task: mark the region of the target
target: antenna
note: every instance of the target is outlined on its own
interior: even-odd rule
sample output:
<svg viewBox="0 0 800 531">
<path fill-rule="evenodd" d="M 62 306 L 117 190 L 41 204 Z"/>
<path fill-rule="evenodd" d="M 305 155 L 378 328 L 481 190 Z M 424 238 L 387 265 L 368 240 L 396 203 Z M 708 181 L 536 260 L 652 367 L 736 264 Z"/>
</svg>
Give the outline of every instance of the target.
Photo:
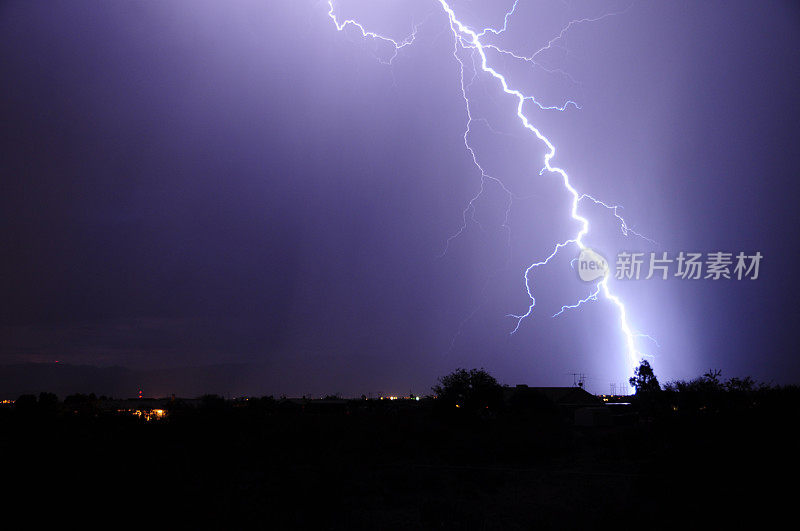
<svg viewBox="0 0 800 531">
<path fill-rule="evenodd" d="M 584 373 L 570 373 L 573 377 L 573 386 L 583 388 L 585 384 L 586 377 Z"/>
</svg>

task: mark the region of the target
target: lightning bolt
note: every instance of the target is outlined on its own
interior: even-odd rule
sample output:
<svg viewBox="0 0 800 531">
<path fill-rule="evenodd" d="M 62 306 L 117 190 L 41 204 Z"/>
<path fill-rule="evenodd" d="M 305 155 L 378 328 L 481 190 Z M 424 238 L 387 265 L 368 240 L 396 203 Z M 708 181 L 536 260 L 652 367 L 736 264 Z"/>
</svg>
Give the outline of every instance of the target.
<svg viewBox="0 0 800 531">
<path fill-rule="evenodd" d="M 414 25 L 411 33 L 403 39 L 399 41 L 390 37 L 368 30 L 360 23 L 352 19 L 348 19 L 340 21 L 334 12 L 333 0 L 328 1 L 329 10 L 328 14 L 335 24 L 338 31 L 342 31 L 347 27 L 352 27 L 359 31 L 362 37 L 366 38 L 368 37 L 392 47 L 393 52 L 389 59 L 384 59 L 378 58 L 379 61 L 385 64 L 391 65 L 398 55 L 401 49 L 414 43 L 417 33 L 419 27 L 422 23 Z"/>
<path fill-rule="evenodd" d="M 546 172 L 557 177 L 572 199 L 569 215 L 580 227 L 572 238 L 555 244 L 551 253 L 544 259 L 530 264 L 524 271 L 523 278 L 526 291 L 530 301 L 526 311 L 520 314 L 508 314 L 516 322 L 510 334 L 516 334 L 525 319 L 532 315 L 536 302 L 532 285 L 533 270 L 546 266 L 566 247 L 574 246 L 581 251 L 587 248 L 583 241 L 590 229 L 589 220 L 580 213 L 580 203 L 588 201 L 609 211 L 618 219 L 622 234 L 638 236 L 653 241 L 630 228 L 619 212 L 621 206 L 608 204 L 590 195 L 581 193 L 571 184 L 569 176 L 565 170 L 552 164 L 556 154 L 555 145 L 530 121 L 522 110 L 527 101 L 544 110 L 565 111 L 570 105 L 580 109 L 578 104 L 570 100 L 560 105 L 545 104 L 532 95 L 527 95 L 510 85 L 506 77 L 492 66 L 487 51 L 490 50 L 539 67 L 551 73 L 566 73 L 546 69 L 536 61 L 536 57 L 550 49 L 576 24 L 600 20 L 620 13 L 607 13 L 598 17 L 572 20 L 553 38 L 531 55 L 526 56 L 507 50 L 487 41 L 490 37 L 496 37 L 507 31 L 509 23 L 517 9 L 520 0 L 515 0 L 510 10 L 505 13 L 502 27 L 476 30 L 463 23 L 446 0 L 431 0 L 437 3 L 446 16 L 453 38 L 453 55 L 459 66 L 461 95 L 466 108 L 467 122 L 463 136 L 465 147 L 481 176 L 481 188 L 470 200 L 463 211 L 461 228 L 447 240 L 443 254 L 447 253 L 450 243 L 465 231 L 470 220 L 480 226 L 475 216 L 475 205 L 490 183 L 499 186 L 507 198 L 505 216 L 502 227 L 510 235 L 508 220 L 514 196 L 501 180 L 492 176 L 485 170 L 469 140 L 474 122 L 482 119 L 473 117 L 468 91 L 479 70 L 497 82 L 504 94 L 517 99 L 516 116 L 523 127 L 547 148 L 539 176 Z M 626 307 L 619 297 L 611 292 L 608 273 L 587 297 L 569 305 L 564 305 L 554 318 L 569 310 L 576 309 L 587 303 L 597 301 L 600 296 L 611 302 L 617 311 L 619 328 L 624 340 L 630 375 L 638 364 L 640 353 L 636 347 L 635 337 L 649 337 L 634 332 L 630 326 Z M 328 0 L 328 14 L 339 32 L 352 25 L 363 36 L 386 44 L 392 48 L 391 56 L 382 62 L 390 64 L 396 59 L 401 50 L 415 41 L 419 25 L 414 26 L 408 36 L 398 39 L 370 31 L 354 19 L 340 20 L 336 15 L 333 0 Z M 469 52 L 473 65 L 473 77 L 468 84 L 465 78 L 466 65 L 459 52 Z"/>
</svg>

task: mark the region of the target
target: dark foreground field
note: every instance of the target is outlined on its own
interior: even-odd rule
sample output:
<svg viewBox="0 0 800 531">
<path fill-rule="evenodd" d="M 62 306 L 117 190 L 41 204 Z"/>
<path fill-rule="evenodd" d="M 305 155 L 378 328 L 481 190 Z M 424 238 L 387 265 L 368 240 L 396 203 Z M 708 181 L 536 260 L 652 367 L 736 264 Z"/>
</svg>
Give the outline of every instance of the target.
<svg viewBox="0 0 800 531">
<path fill-rule="evenodd" d="M 165 419 L 154 421 L 100 411 L 91 404 L 32 404 L 0 410 L 0 449 L 5 463 L 2 481 L 4 514 L 23 513 L 28 528 L 44 518 L 57 517 L 61 523 L 114 528 L 127 524 L 228 529 L 496 529 L 719 528 L 728 523 L 755 520 L 761 528 L 783 515 L 796 512 L 797 393 L 794 389 L 696 399 L 673 395 L 656 403 L 635 403 L 615 426 L 574 427 L 570 413 L 541 401 L 472 412 L 433 400 L 308 403 L 262 399 L 231 401 L 208 397 L 195 407 L 173 403 Z"/>
</svg>

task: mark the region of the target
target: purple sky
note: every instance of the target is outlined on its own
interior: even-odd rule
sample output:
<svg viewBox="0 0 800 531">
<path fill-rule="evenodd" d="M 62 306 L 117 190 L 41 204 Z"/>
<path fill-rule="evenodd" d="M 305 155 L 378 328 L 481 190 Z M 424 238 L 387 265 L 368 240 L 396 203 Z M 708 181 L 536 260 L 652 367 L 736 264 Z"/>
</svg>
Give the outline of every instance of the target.
<svg viewBox="0 0 800 531">
<path fill-rule="evenodd" d="M 538 306 L 514 336 L 508 314 L 526 311 L 523 270 L 577 231 L 569 216 L 569 198 L 554 175 L 538 175 L 545 149 L 516 120 L 513 101 L 485 74 L 473 82 L 473 144 L 483 166 L 516 194 L 509 217 L 510 237 L 502 226 L 506 197 L 494 186 L 476 203 L 475 219 L 439 258 L 449 238 L 460 230 L 463 209 L 480 188 L 480 176 L 463 144 L 466 115 L 448 21 L 435 0 L 340 2 L 341 14 L 401 40 L 423 18 L 416 41 L 386 66 L 391 49 L 352 31 L 337 32 L 324 1 L 131 1 L 9 2 L 0 3 L 0 154 L 0 363 L 42 361 L 149 369 L 223 363 L 253 363 L 242 382 L 209 381 L 207 391 L 287 394 L 427 391 L 436 378 L 458 366 L 487 368 L 506 384 L 571 385 L 571 372 L 586 372 L 590 391 L 604 392 L 627 377 L 624 347 L 614 307 L 603 300 L 552 320 L 552 313 L 590 292 L 568 267 L 575 248 L 532 278 Z M 627 306 L 632 327 L 656 337 L 660 346 L 640 339 L 661 380 L 692 377 L 711 369 L 778 383 L 799 381 L 797 283 L 800 177 L 798 78 L 800 71 L 800 10 L 790 2 L 673 1 L 571 2 L 521 0 L 501 44 L 527 55 L 543 46 L 571 19 L 625 12 L 573 27 L 540 59 L 546 70 L 493 55 L 513 85 L 551 105 L 574 99 L 583 109 L 529 112 L 529 117 L 557 146 L 556 164 L 568 171 L 577 189 L 622 206 L 627 223 L 659 244 L 623 237 L 607 211 L 586 207 L 593 228 L 586 242 L 612 258 L 621 250 L 762 252 L 764 257 L 758 281 L 639 280 L 612 284 Z M 462 1 L 451 4 L 467 24 L 498 26 L 512 1 Z"/>
</svg>

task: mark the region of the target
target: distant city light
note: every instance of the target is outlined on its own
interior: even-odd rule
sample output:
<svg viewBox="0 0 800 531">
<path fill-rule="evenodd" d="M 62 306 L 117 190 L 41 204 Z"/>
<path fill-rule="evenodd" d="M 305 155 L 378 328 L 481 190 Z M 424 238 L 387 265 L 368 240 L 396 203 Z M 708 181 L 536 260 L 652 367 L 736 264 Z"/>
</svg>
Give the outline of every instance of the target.
<svg viewBox="0 0 800 531">
<path fill-rule="evenodd" d="M 119 409 L 118 412 L 121 413 L 127 413 L 140 418 L 144 419 L 145 421 L 158 420 L 165 418 L 167 414 L 166 410 L 162 409 L 140 409 L 130 410 Z"/>
</svg>

